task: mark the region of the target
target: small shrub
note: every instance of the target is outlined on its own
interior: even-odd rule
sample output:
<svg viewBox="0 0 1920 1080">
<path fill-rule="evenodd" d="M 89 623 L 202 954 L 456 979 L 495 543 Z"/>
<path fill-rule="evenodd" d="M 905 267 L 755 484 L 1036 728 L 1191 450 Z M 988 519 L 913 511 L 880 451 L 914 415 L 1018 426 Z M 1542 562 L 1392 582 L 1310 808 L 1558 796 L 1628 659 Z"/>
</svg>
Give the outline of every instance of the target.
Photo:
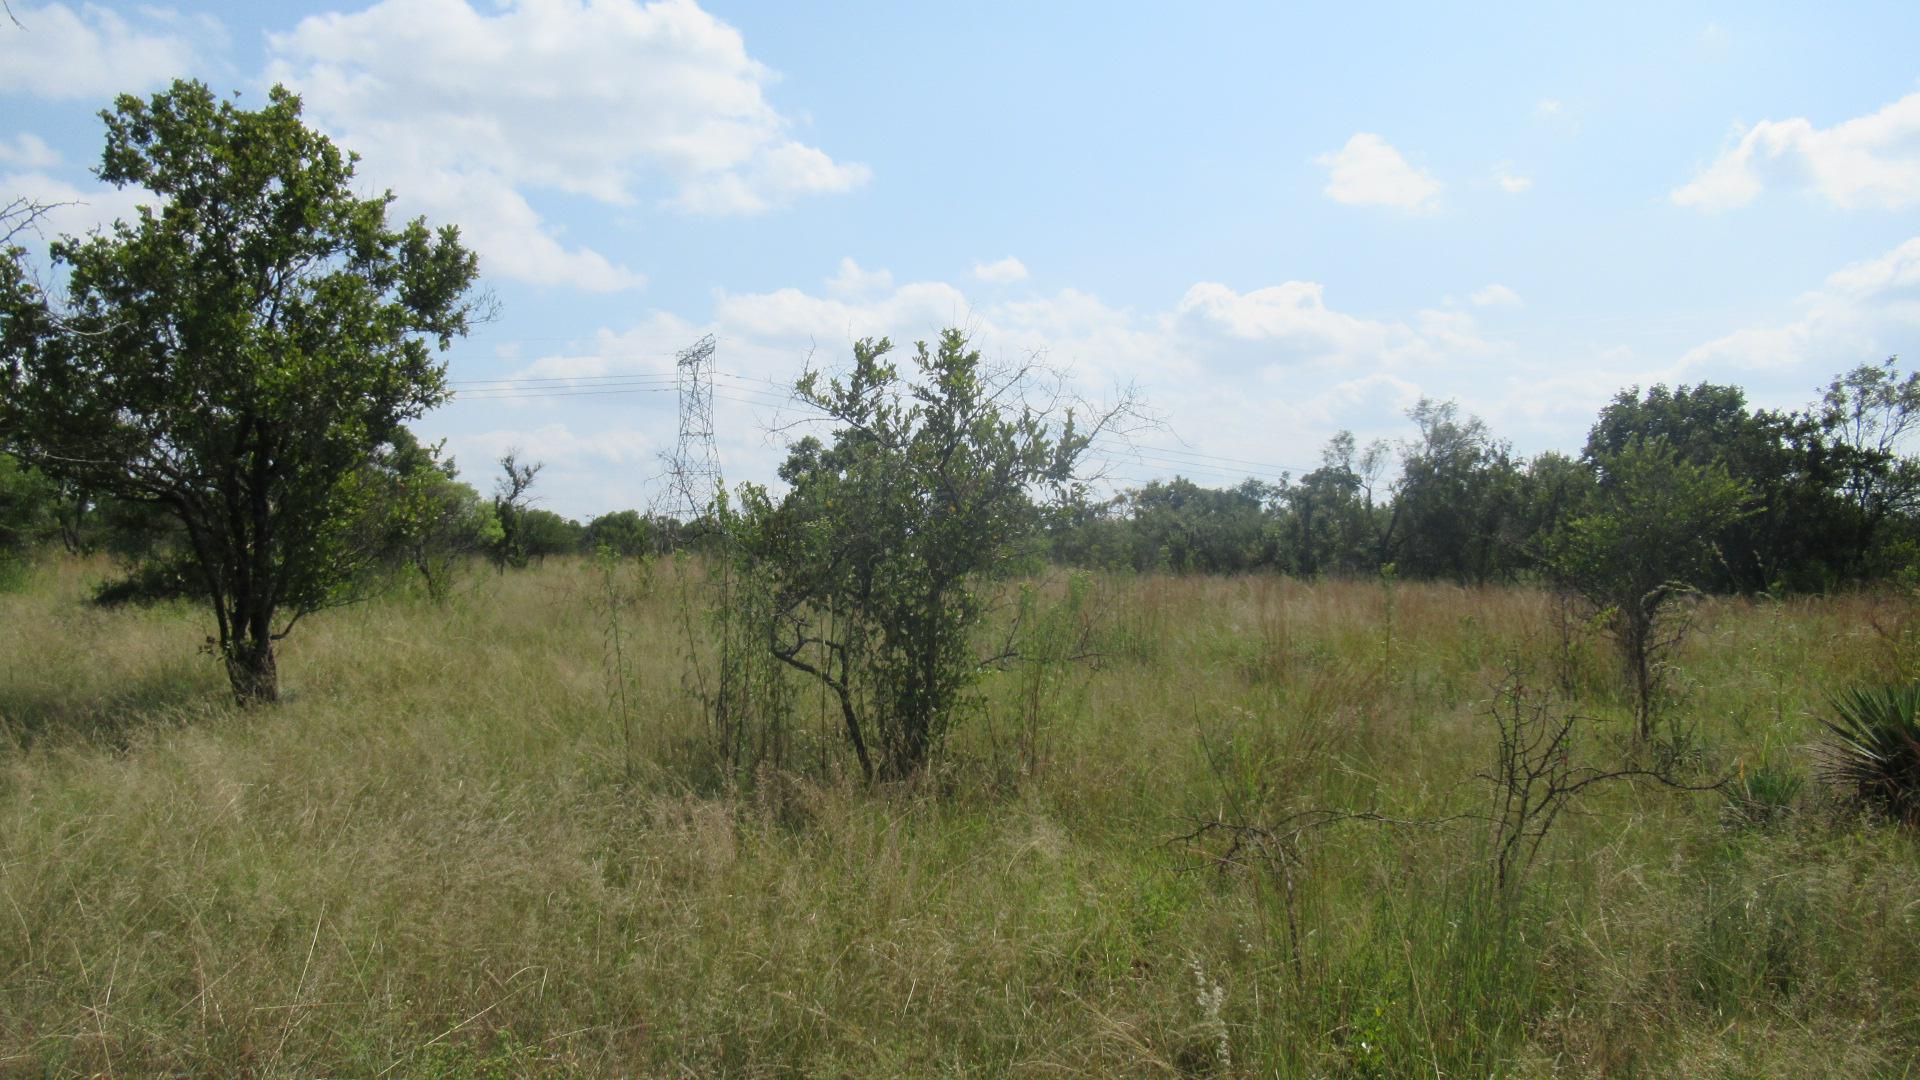
<svg viewBox="0 0 1920 1080">
<path fill-rule="evenodd" d="M 1779 823 L 1789 816 L 1804 785 L 1804 776 L 1796 770 L 1770 763 L 1763 763 L 1750 770 L 1742 771 L 1726 789 L 1728 819 L 1735 824 L 1765 828 Z"/>
<path fill-rule="evenodd" d="M 135 606 L 145 607 L 182 599 L 201 599 L 205 594 L 205 589 L 197 584 L 193 568 L 181 558 L 147 560 L 129 567 L 122 576 L 98 583 L 93 592 L 92 601 L 97 606 L 108 608 Z"/>
<path fill-rule="evenodd" d="M 1920 681 L 1903 686 L 1855 687 L 1831 699 L 1834 719 L 1821 719 L 1830 734 L 1823 752 L 1827 780 L 1850 791 L 1854 799 L 1862 806 L 1908 824 L 1920 823 Z"/>
<path fill-rule="evenodd" d="M 23 586 L 30 576 L 31 564 L 27 558 L 16 553 L 0 551 L 0 593 L 15 591 Z"/>
</svg>

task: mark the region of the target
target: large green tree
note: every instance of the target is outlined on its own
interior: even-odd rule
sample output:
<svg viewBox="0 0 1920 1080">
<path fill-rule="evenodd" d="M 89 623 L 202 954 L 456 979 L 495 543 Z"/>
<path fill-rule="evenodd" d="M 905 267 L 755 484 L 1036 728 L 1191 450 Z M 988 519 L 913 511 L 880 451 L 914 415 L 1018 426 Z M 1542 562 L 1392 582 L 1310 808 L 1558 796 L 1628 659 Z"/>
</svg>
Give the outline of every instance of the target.
<svg viewBox="0 0 1920 1080">
<path fill-rule="evenodd" d="M 108 136 L 98 176 L 154 195 L 133 221 L 50 245 L 55 286 L 42 289 L 17 246 L 0 259 L 0 444 L 45 473 L 88 491 L 163 507 L 186 532 L 195 588 L 216 617 L 218 649 L 241 702 L 273 701 L 279 690 L 273 646 L 300 617 L 337 601 L 368 552 L 353 551 L 351 520 L 365 509 L 367 462 L 402 424 L 445 398 L 444 367 L 432 354 L 468 329 L 477 262 L 450 225 L 433 231 L 419 218 L 396 228 L 387 223 L 391 194 L 364 199 L 354 193 L 354 158 L 302 122 L 299 98 L 276 86 L 262 109 L 244 109 L 195 82 L 178 82 L 149 100 L 123 95 L 103 114 Z"/>
<path fill-rule="evenodd" d="M 1864 364 L 1832 380 L 1817 410 L 1830 447 L 1842 513 L 1836 515 L 1849 569 L 1862 576 L 1894 569 L 1885 565 L 1874 566 L 1876 549 L 1903 536 L 1911 538 L 1913 518 L 1920 509 L 1920 461 L 1906 452 L 1914 432 L 1920 429 L 1920 372 L 1910 372 L 1902 379 L 1896 357 L 1879 364 Z"/>
<path fill-rule="evenodd" d="M 1479 417 L 1461 416 L 1456 403 L 1422 399 L 1406 413 L 1419 429 L 1419 438 L 1404 446 L 1402 475 L 1394 503 L 1401 527 L 1392 559 L 1400 571 L 1416 576 L 1483 583 L 1513 570 L 1521 541 L 1517 533 L 1522 477 L 1508 444 L 1494 437 Z"/>
<path fill-rule="evenodd" d="M 1719 465 L 1745 489 L 1744 513 L 1724 523 L 1712 538 L 1722 556 L 1700 584 L 1717 589 L 1757 591 L 1784 585 L 1819 585 L 1832 576 L 1841 519 L 1836 515 L 1834 458 L 1816 420 L 1804 414 L 1749 408 L 1743 390 L 1735 386 L 1703 383 L 1674 389 L 1660 384 L 1642 394 L 1636 389 L 1622 390 L 1600 413 L 1589 435 L 1583 458 L 1596 468 L 1635 441 L 1661 439 L 1680 460 L 1699 466 Z"/>
<path fill-rule="evenodd" d="M 1270 526 L 1269 508 L 1280 496 L 1282 488 L 1251 478 L 1232 488 L 1206 488 L 1179 476 L 1168 482 L 1155 481 L 1127 493 L 1126 502 L 1133 539 L 1132 568 L 1142 571 L 1164 570 L 1180 573 L 1238 573 L 1275 563 L 1279 537 Z"/>
<path fill-rule="evenodd" d="M 6 454 L 0 454 L 0 586 L 14 576 L 17 564 L 28 551 L 52 532 L 57 491 L 52 483 Z"/>
</svg>

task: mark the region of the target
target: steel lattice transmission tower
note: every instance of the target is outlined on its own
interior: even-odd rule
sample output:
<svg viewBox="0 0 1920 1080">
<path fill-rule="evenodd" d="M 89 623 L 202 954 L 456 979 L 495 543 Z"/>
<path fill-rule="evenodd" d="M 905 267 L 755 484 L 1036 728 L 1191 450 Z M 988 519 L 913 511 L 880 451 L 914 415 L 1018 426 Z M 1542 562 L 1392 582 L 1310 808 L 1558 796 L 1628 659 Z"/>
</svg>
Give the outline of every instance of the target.
<svg viewBox="0 0 1920 1080">
<path fill-rule="evenodd" d="M 671 470 L 672 495 L 675 515 L 690 521 L 708 512 L 718 491 L 721 477 L 714 441 L 713 401 L 713 358 L 716 348 L 714 336 L 707 335 L 677 354 L 677 380 L 679 400 L 679 434 Z"/>
</svg>

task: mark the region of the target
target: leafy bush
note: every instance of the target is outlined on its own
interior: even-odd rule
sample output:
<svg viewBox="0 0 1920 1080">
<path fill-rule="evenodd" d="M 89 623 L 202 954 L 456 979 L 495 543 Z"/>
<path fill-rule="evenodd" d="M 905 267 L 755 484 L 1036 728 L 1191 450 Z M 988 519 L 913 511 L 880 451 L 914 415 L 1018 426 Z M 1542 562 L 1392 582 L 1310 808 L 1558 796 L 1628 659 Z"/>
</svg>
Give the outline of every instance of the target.
<svg viewBox="0 0 1920 1080">
<path fill-rule="evenodd" d="M 1909 824 L 1920 823 L 1920 681 L 1903 686 L 1857 687 L 1840 694 L 1830 701 L 1836 718 L 1821 720 L 1830 733 L 1823 755 L 1828 780 L 1850 790 L 1861 805 Z"/>
<path fill-rule="evenodd" d="M 101 607 L 147 606 L 178 600 L 204 600 L 207 592 L 190 563 L 181 555 L 165 558 L 157 558 L 129 565 L 122 576 L 100 582 L 93 591 L 92 602 Z"/>
<path fill-rule="evenodd" d="M 744 575 L 760 582 L 770 600 L 760 638 L 781 662 L 825 684 L 839 700 L 845 731 L 866 777 L 903 778 L 917 772 L 942 741 L 982 669 L 1004 656 L 981 653 L 975 636 L 989 607 L 983 581 L 1008 569 L 1020 544 L 1036 535 L 1046 515 L 1036 496 L 1055 506 L 1070 504 L 1083 492 L 1073 472 L 1079 459 L 1118 409 L 1081 428 L 1070 410 L 1027 405 L 1028 395 L 1055 403 L 1064 401 L 1057 387 L 1036 387 L 1032 368 L 993 372 L 958 330 L 947 330 L 935 349 L 919 342 L 912 361 L 919 378 L 909 382 L 889 360 L 890 340 L 856 343 L 853 370 L 829 381 L 810 371 L 796 387 L 800 396 L 836 425 L 830 445 L 810 436 L 793 444 L 779 474 L 792 487 L 777 501 L 761 487 L 744 486 L 739 541 Z"/>
<path fill-rule="evenodd" d="M 1746 517 L 1747 487 L 1731 478 L 1723 464 L 1696 465 L 1682 457 L 1664 438 L 1633 439 L 1595 462 L 1601 476 L 1583 511 L 1548 539 L 1546 563 L 1561 586 L 1584 598 L 1618 643 L 1631 685 L 1639 738 L 1650 739 L 1663 688 L 1666 663 L 1688 630 L 1683 599 L 1708 578 L 1717 554 L 1712 538 Z"/>
</svg>

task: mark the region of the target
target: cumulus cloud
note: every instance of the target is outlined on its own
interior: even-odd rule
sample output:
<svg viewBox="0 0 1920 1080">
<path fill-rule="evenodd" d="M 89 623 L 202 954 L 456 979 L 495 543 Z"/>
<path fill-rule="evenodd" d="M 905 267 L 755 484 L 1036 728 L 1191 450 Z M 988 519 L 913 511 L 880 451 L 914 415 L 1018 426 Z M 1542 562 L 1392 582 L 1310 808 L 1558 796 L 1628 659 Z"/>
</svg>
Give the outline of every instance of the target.
<svg viewBox="0 0 1920 1080">
<path fill-rule="evenodd" d="M 1336 201 L 1347 205 L 1388 206 L 1408 210 L 1430 209 L 1443 186 L 1424 170 L 1416 169 L 1392 146 L 1377 134 L 1362 132 L 1354 134 L 1340 151 L 1320 155 L 1313 161 L 1329 170 L 1329 180 L 1323 192 Z"/>
<path fill-rule="evenodd" d="M 1511 194 L 1518 194 L 1529 190 L 1533 185 L 1533 180 L 1529 177 L 1513 173 L 1511 162 L 1501 162 L 1494 167 L 1493 173 L 1496 184 L 1503 190 Z"/>
<path fill-rule="evenodd" d="M 9 140 L 0 140 L 0 164 L 28 170 L 43 170 L 59 164 L 62 156 L 37 136 L 30 133 L 22 133 Z"/>
<path fill-rule="evenodd" d="M 435 222 L 452 222 L 460 225 L 463 240 L 481 255 L 483 271 L 534 283 L 566 285 L 598 293 L 643 287 L 645 277 L 587 247 L 569 247 L 510 180 L 483 170 L 467 171 L 421 163 L 416 167 L 403 167 L 394 172 L 376 168 L 384 186 L 388 175 L 410 209 L 427 213 Z"/>
<path fill-rule="evenodd" d="M 573 246 L 528 203 L 527 191 L 542 190 L 582 197 L 616 208 L 651 202 L 698 214 L 753 214 L 809 196 L 845 192 L 866 182 L 870 171 L 800 141 L 763 93 L 774 74 L 748 54 L 742 35 L 689 0 L 516 0 L 479 11 L 465 0 L 382 0 L 366 10 L 308 17 L 287 33 L 271 35 L 269 77 L 299 90 L 313 118 L 366 158 L 366 169 L 377 182 L 466 226 L 491 270 L 524 280 L 604 290 L 635 287 L 641 278 L 583 246 Z"/>
<path fill-rule="evenodd" d="M 1688 351 L 1681 360 L 1685 370 L 1706 372 L 1799 371 L 1812 380 L 1896 352 L 1920 330 L 1920 237 L 1912 238 L 1876 258 L 1851 265 L 1831 274 L 1821 286 L 1798 300 L 1799 317 L 1782 323 L 1740 329 Z"/>
<path fill-rule="evenodd" d="M 1491 283 L 1471 294 L 1469 298 L 1472 304 L 1479 307 L 1518 307 L 1523 305 L 1518 294 L 1507 286 L 1497 283 Z"/>
<path fill-rule="evenodd" d="M 864 184 L 871 176 L 868 166 L 856 163 L 837 163 L 821 150 L 789 140 L 767 149 L 757 150 L 737 168 L 690 179 L 669 205 L 696 214 L 719 216 L 756 214 L 789 204 L 801 196 L 845 193 Z"/>
<path fill-rule="evenodd" d="M 1673 190 L 1671 197 L 1675 204 L 1721 212 L 1750 204 L 1768 187 L 1811 191 L 1836 207 L 1901 209 L 1920 204 L 1920 92 L 1891 103 L 1874 113 L 1825 128 L 1816 127 L 1808 118 L 1764 121 L 1750 128 L 1736 126 L 1720 156 L 1689 182 Z"/>
<path fill-rule="evenodd" d="M 0 35 L 0 93 L 19 93 L 53 99 L 106 100 L 115 94 L 151 88 L 192 70 L 196 60 L 195 37 L 219 39 L 223 34 L 219 22 L 209 17 L 186 19 L 161 9 L 139 8 L 133 17 L 89 3 L 76 7 L 54 3 L 36 7 L 14 4 L 12 10 L 25 31 L 8 26 Z"/>
<path fill-rule="evenodd" d="M 847 342 L 870 336 L 888 336 L 907 341 L 935 336 L 944 327 L 968 324 L 973 307 L 961 290 L 944 282 L 909 282 L 881 296 L 863 300 L 817 296 L 792 287 L 765 293 L 721 294 L 716 304 L 716 320 L 733 333 L 756 339 L 785 339 L 790 341 Z"/>
<path fill-rule="evenodd" d="M 1318 283 L 1294 281 L 1241 293 L 1219 283 L 1199 283 L 1189 288 L 1174 310 L 1178 321 L 1200 333 L 1214 332 L 1245 341 L 1256 341 L 1272 345 L 1275 356 L 1291 360 L 1343 365 L 1360 355 L 1381 356 L 1389 350 L 1395 335 L 1392 327 L 1329 309 L 1324 302 L 1324 287 Z"/>
<path fill-rule="evenodd" d="M 972 274 L 975 279 L 990 284 L 1006 284 L 1024 280 L 1030 275 L 1027 267 L 1017 258 L 1010 255 L 1002 259 L 989 263 L 975 263 L 972 268 Z"/>
<path fill-rule="evenodd" d="M 865 296 L 875 292 L 891 289 L 894 280 L 891 272 L 884 268 L 869 270 L 863 269 L 852 257 L 843 257 L 840 263 L 838 273 L 825 283 L 829 293 L 836 296 L 849 298 Z"/>
</svg>

